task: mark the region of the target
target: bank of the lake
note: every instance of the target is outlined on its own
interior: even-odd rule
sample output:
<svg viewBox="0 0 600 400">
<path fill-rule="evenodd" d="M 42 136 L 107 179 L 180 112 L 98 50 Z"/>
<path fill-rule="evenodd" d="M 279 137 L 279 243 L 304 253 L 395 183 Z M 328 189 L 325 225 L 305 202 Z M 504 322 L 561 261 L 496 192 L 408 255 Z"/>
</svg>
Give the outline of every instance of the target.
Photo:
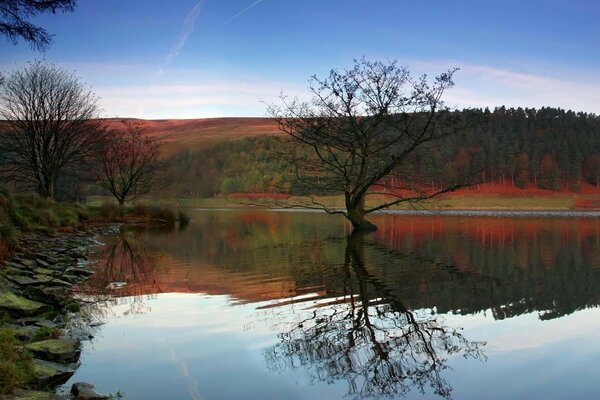
<svg viewBox="0 0 600 400">
<path fill-rule="evenodd" d="M 74 295 L 71 288 L 94 273 L 86 261 L 92 248 L 98 245 L 96 237 L 114 233 L 120 228 L 117 224 L 88 224 L 51 235 L 36 233 L 21 233 L 17 250 L 11 257 L 0 264 L 0 385 L 0 399 L 58 399 L 65 398 L 54 393 L 54 388 L 69 378 L 77 370 L 81 341 L 92 338 L 83 315 L 78 314 L 82 304 Z M 73 394 L 73 399 L 112 398 L 107 395 L 99 396 L 93 391 L 93 387 L 76 385 Z"/>
<path fill-rule="evenodd" d="M 541 210 L 564 211 L 581 211 L 600 210 L 600 193 L 552 192 L 554 191 L 491 193 L 484 194 L 473 191 L 465 191 L 458 193 L 454 193 L 436 198 L 421 204 L 417 208 L 425 208 L 435 210 L 513 210 L 524 211 Z M 288 207 L 299 204 L 306 204 L 306 197 L 263 194 L 216 195 L 210 198 L 171 198 L 165 195 L 159 199 L 146 199 L 149 201 L 176 204 L 182 207 L 220 208 L 240 208 L 249 206 L 260 207 Z M 331 208 L 344 208 L 344 200 L 343 195 L 337 196 L 312 196 L 316 202 Z M 90 207 L 98 207 L 110 198 L 103 196 L 90 196 L 87 203 Z M 379 195 L 368 197 L 366 206 L 374 206 L 391 198 Z M 391 208 L 396 210 L 415 208 L 415 205 L 401 205 Z"/>
</svg>

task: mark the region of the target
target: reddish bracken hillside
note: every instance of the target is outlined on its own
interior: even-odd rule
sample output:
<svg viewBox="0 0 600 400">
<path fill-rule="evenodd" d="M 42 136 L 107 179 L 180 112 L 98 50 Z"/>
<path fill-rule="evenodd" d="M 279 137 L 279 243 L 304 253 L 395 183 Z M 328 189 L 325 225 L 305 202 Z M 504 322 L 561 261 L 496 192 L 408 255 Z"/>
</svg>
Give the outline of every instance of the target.
<svg viewBox="0 0 600 400">
<path fill-rule="evenodd" d="M 162 138 L 164 142 L 163 149 L 163 154 L 167 156 L 186 148 L 192 150 L 201 148 L 220 140 L 231 140 L 251 136 L 280 134 L 276 123 L 272 119 L 266 118 L 209 118 L 205 119 L 180 119 L 158 120 L 128 119 L 106 119 L 108 129 L 123 129 L 126 123 L 130 122 L 140 126 L 151 136 Z"/>
</svg>

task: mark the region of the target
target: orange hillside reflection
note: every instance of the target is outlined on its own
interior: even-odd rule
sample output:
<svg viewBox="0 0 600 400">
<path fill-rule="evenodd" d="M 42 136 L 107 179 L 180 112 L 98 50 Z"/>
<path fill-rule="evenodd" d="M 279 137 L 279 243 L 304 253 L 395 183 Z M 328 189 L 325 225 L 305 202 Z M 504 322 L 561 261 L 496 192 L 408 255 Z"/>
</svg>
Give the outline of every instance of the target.
<svg viewBox="0 0 600 400">
<path fill-rule="evenodd" d="M 436 308 L 438 312 L 471 313 L 491 309 L 497 319 L 537 310 L 546 318 L 567 314 L 590 305 L 600 304 L 600 294 L 593 290 L 600 281 L 600 222 L 593 219 L 458 217 L 428 216 L 381 216 L 373 218 L 379 229 L 375 234 L 366 236 L 359 252 L 364 255 L 364 268 L 370 280 L 412 309 Z M 348 268 L 348 228 L 342 219 L 318 213 L 255 211 L 197 211 L 188 229 L 130 229 L 108 239 L 96 263 L 97 272 L 81 289 L 82 293 L 124 296 L 163 293 L 199 293 L 230 296 L 232 301 L 241 303 L 271 301 L 274 305 L 321 299 L 331 301 L 358 293 L 360 288 L 353 286 Z"/>
</svg>

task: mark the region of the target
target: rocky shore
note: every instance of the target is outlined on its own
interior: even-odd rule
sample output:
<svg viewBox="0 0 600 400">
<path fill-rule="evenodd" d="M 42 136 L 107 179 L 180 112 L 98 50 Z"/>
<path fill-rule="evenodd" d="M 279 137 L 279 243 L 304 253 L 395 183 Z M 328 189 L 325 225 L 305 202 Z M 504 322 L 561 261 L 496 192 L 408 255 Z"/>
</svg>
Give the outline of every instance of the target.
<svg viewBox="0 0 600 400">
<path fill-rule="evenodd" d="M 82 317 L 79 313 L 81 302 L 76 299 L 72 287 L 94 273 L 86 261 L 93 246 L 98 246 L 97 237 L 117 233 L 120 227 L 114 224 L 84 226 L 72 232 L 59 234 L 53 237 L 31 234 L 21 238 L 21 251 L 0 266 L 0 331 L 18 339 L 18 349 L 28 361 L 28 379 L 23 388 L 17 388 L 7 395 L 0 395 L 0 399 L 14 400 L 19 399 L 111 399 L 111 395 L 102 395 L 95 392 L 93 385 L 85 383 L 74 384 L 69 397 L 55 394 L 54 389 L 72 376 L 79 365 L 81 340 L 89 339 L 90 335 L 74 328 L 71 322 Z"/>
</svg>

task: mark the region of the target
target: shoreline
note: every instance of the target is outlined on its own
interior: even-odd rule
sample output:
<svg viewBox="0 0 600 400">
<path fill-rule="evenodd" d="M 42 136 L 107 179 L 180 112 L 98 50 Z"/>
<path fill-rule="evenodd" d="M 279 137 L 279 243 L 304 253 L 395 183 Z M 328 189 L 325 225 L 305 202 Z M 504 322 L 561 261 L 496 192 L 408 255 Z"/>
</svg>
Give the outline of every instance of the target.
<svg viewBox="0 0 600 400">
<path fill-rule="evenodd" d="M 78 367 L 82 341 L 92 339 L 91 329 L 76 327 L 75 320 L 89 323 L 81 312 L 83 303 L 71 289 L 95 273 L 88 262 L 93 248 L 99 246 L 98 237 L 119 233 L 120 223 L 85 223 L 72 231 L 59 233 L 54 236 L 39 234 L 26 234 L 21 238 L 19 249 L 12 257 L 0 264 L 0 332 L 6 337 L 14 339 L 13 351 L 20 359 L 14 366 L 21 365 L 29 376 L 27 382 L 19 382 L 10 394 L 0 395 L 1 399 L 11 400 L 24 399 L 112 399 L 111 395 L 101 395 L 94 392 L 94 385 L 74 383 L 70 396 L 58 395 L 55 390 L 73 375 Z M 18 363 L 23 360 L 25 367 Z"/>
<path fill-rule="evenodd" d="M 600 210 L 528 209 L 478 209 L 470 208 L 468 209 L 424 209 L 420 210 L 390 209 L 375 212 L 369 215 L 416 216 L 485 217 L 512 218 L 600 218 Z M 275 212 L 323 213 L 326 211 L 320 209 L 296 207 L 284 208 L 286 207 L 263 207 L 259 206 L 241 207 L 198 207 L 190 206 L 189 208 L 195 211 L 206 211 L 227 212 L 245 210 Z M 332 210 L 343 211 L 343 208 L 335 208 Z"/>
</svg>

